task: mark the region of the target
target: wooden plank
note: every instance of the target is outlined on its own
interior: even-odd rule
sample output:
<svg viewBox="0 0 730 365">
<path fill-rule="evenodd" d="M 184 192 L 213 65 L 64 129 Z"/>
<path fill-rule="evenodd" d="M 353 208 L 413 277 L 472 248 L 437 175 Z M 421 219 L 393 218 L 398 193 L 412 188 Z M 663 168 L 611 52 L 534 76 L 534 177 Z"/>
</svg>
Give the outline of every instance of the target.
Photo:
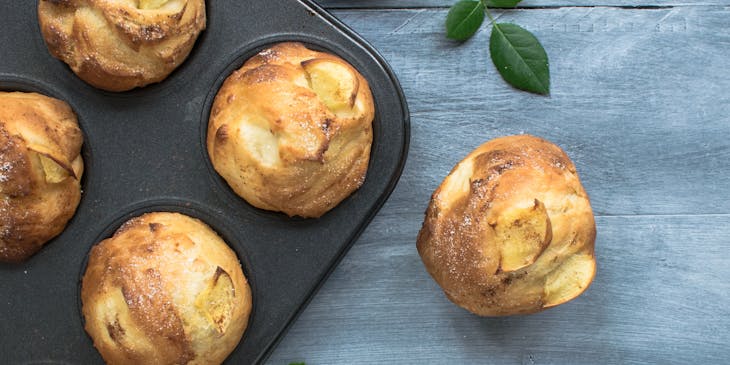
<svg viewBox="0 0 730 365">
<path fill-rule="evenodd" d="M 415 239 L 423 214 L 395 214 L 392 204 L 373 223 L 298 320 L 270 359 L 271 365 L 306 360 L 308 364 L 422 363 L 429 364 L 555 364 L 590 363 L 721 364 L 728 360 L 730 337 L 730 266 L 726 253 L 730 248 L 730 216 L 687 216 L 599 217 L 596 255 L 599 267 L 594 283 L 584 294 L 572 302 L 535 315 L 507 318 L 482 318 L 472 315 L 449 302 L 425 271 L 415 248 Z M 399 194 L 408 188 L 402 185 Z"/>
<path fill-rule="evenodd" d="M 410 213 L 416 203 L 421 212 L 429 195 L 457 162 L 478 145 L 492 138 L 509 134 L 528 133 L 544 137 L 563 147 L 576 164 L 596 212 L 603 215 L 729 213 L 730 139 L 730 52 L 730 9 L 688 8 L 630 10 L 613 8 L 566 8 L 535 11 L 520 10 L 500 13 L 497 21 L 514 22 L 533 31 L 547 50 L 551 62 L 552 94 L 549 98 L 512 90 L 498 75 L 488 55 L 489 27 L 485 27 L 471 40 L 461 44 L 445 39 L 443 29 L 444 10 L 339 11 L 335 13 L 372 43 L 392 65 L 403 86 L 412 113 L 412 136 L 409 158 L 401 184 L 408 186 L 394 208 Z"/>
<path fill-rule="evenodd" d="M 536 33 L 550 55 L 553 87 L 549 99 L 511 90 L 498 76 L 487 55 L 488 28 L 461 46 L 443 38 L 444 9 L 376 11 L 338 11 L 334 13 L 372 42 L 388 59 L 402 82 L 412 113 L 411 152 L 401 182 L 386 205 L 289 332 L 268 363 L 279 364 L 305 360 L 310 364 L 421 363 L 449 364 L 622 363 L 727 363 L 730 339 L 730 261 L 726 253 L 730 248 L 730 139 L 730 73 L 729 9 L 687 7 L 670 9 L 571 8 L 500 12 L 500 21 L 515 21 Z M 456 162 L 479 144 L 493 137 L 522 132 L 543 136 L 563 146 L 576 163 L 598 216 L 597 256 L 599 268 L 593 286 L 575 301 L 536 315 L 493 319 L 476 317 L 450 303 L 424 270 L 414 244 L 430 194 Z"/>
<path fill-rule="evenodd" d="M 525 0 L 519 4 L 519 8 L 535 8 L 569 6 L 581 7 L 600 6 L 614 6 L 635 8 L 640 7 L 685 6 L 726 5 L 730 5 L 730 0 L 700 0 L 696 1 L 682 0 L 643 0 L 639 1 L 631 0 L 593 0 L 589 1 L 581 0 Z M 324 7 L 333 9 L 336 8 L 358 8 L 363 9 L 386 8 L 422 8 L 449 7 L 454 4 L 457 0 L 318 0 L 317 2 Z"/>
</svg>

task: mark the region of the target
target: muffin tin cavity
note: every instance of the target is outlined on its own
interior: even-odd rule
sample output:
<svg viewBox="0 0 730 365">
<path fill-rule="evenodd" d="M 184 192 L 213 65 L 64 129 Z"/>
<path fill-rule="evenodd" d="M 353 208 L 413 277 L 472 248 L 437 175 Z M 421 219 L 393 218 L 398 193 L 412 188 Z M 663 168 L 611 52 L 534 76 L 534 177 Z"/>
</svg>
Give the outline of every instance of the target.
<svg viewBox="0 0 730 365">
<path fill-rule="evenodd" d="M 198 49 L 206 37 L 206 29 L 211 26 L 213 1 L 203 1 L 206 28 L 197 33 L 199 21 L 191 21 L 195 18 L 199 4 L 196 0 L 195 4 L 189 3 L 180 9 L 187 14 L 161 15 L 168 18 L 163 26 L 153 27 L 138 15 L 158 10 L 144 10 L 138 14 L 135 9 L 129 12 L 125 9 L 128 4 L 82 4 L 74 5 L 75 12 L 60 15 L 48 16 L 51 5 L 36 2 L 32 10 L 35 22 L 33 41 L 37 53 L 44 56 L 55 77 L 58 77 L 60 82 L 84 92 L 116 98 L 158 97 L 168 95 L 190 83 L 201 71 L 196 67 L 205 67 L 207 55 L 199 55 Z M 130 77 L 120 77 L 110 84 L 119 87 L 132 79 L 143 76 L 148 85 L 121 92 L 109 91 L 96 87 L 80 78 L 65 61 L 54 57 L 51 48 L 61 53 L 73 53 L 68 59 L 85 60 L 76 69 L 86 76 L 105 84 L 118 73 L 112 71 L 115 67 L 103 55 L 104 48 L 94 48 L 93 52 L 84 50 L 92 43 L 96 47 L 107 47 L 115 43 L 130 51 L 142 46 L 141 58 L 148 57 L 149 62 L 142 62 L 135 65 L 131 63 L 133 59 L 129 57 L 115 65 L 123 69 L 118 71 Z M 104 22 L 115 31 L 98 35 L 93 32 L 84 33 L 88 39 L 84 42 L 71 40 L 68 48 L 61 46 L 62 42 L 51 38 L 43 39 L 41 13 L 46 22 L 46 32 L 59 26 L 52 20 L 57 17 L 70 16 L 70 20 L 76 24 L 86 24 L 90 22 Z M 159 82 L 153 82 L 147 77 L 156 78 L 161 76 L 169 72 L 166 78 Z M 179 55 L 170 56 L 189 48 L 190 51 L 186 58 Z M 191 49 L 187 38 L 183 36 L 196 34 Z M 65 34 L 61 39 L 74 38 L 72 32 L 70 38 Z M 87 15 L 92 11 L 98 18 Z M 151 68 L 142 65 L 157 64 Z M 190 23 L 179 25 L 175 22 L 186 22 Z M 97 77 L 108 72 L 105 77 Z M 166 46 L 157 48 L 161 43 Z M 117 16 L 121 13 L 127 16 Z M 179 64 L 170 70 L 174 64 Z"/>
<path fill-rule="evenodd" d="M 83 174 L 80 181 L 81 191 L 81 198 L 75 213 L 67 223 L 64 231 L 54 238 L 49 241 L 33 256 L 28 259 L 28 261 L 36 260 L 36 256 L 51 255 L 58 250 L 64 250 L 60 247 L 63 243 L 56 245 L 55 241 L 64 241 L 68 231 L 75 229 L 75 226 L 80 223 L 77 217 L 79 212 L 86 204 L 86 195 L 90 188 L 90 183 L 93 179 L 88 177 L 92 174 L 94 167 L 94 161 L 92 151 L 92 142 L 87 133 L 89 122 L 83 113 L 78 102 L 62 89 L 57 88 L 45 82 L 33 78 L 14 75 L 10 75 L 0 72 L 0 91 L 5 92 L 15 92 L 36 93 L 57 99 L 66 102 L 71 108 L 75 114 L 84 138 L 81 150 L 81 156 L 83 160 Z M 25 264 L 20 264 L 16 266 L 22 267 Z M 44 253 L 49 249 L 51 253 Z M 0 263 L 0 270 L 2 270 L 2 263 Z"/>
<path fill-rule="evenodd" d="M 259 209 L 248 204 L 243 198 L 239 197 L 222 177 L 217 173 L 210 160 L 206 143 L 211 110 L 215 99 L 222 85 L 231 74 L 242 67 L 244 63 L 262 51 L 282 42 L 299 42 L 309 49 L 327 53 L 338 56 L 349 63 L 361 73 L 366 80 L 377 79 L 376 75 L 371 75 L 372 70 L 360 64 L 359 60 L 342 47 L 322 39 L 298 34 L 279 35 L 267 37 L 250 44 L 245 45 L 235 52 L 230 61 L 217 78 L 207 94 L 202 110 L 200 129 L 200 150 L 203 156 L 211 181 L 211 186 L 216 189 L 217 193 L 222 195 L 222 199 L 234 209 L 244 210 L 256 216 L 268 219 L 281 220 L 300 221 L 305 219 L 297 216 L 289 217 L 282 213 Z M 375 105 L 375 116 L 372 123 L 373 138 L 370 157 L 371 161 L 368 170 L 368 177 L 373 165 L 372 160 L 381 156 L 375 156 L 373 152 L 377 150 L 377 145 L 382 137 L 381 116 L 378 97 L 385 97 L 379 92 L 371 88 Z M 326 214 L 330 214 L 339 209 L 341 205 L 347 205 L 349 199 L 354 199 L 361 187 Z M 370 183 L 367 176 L 363 185 L 364 186 Z"/>
<path fill-rule="evenodd" d="M 200 219 L 218 233 L 237 254 L 252 289 L 253 309 L 244 337 L 226 362 L 232 364 L 263 363 L 290 325 L 377 212 L 396 185 L 405 162 L 409 137 L 409 115 L 400 86 L 384 60 L 368 44 L 309 0 L 207 0 L 207 24 L 186 61 L 163 82 L 123 93 L 102 92 L 79 79 L 64 63 L 50 56 L 38 32 L 36 13 L 37 2 L 0 2 L 0 11 L 10 28 L 0 34 L 4 55 L 0 68 L 0 90 L 34 91 L 66 101 L 77 115 L 85 140 L 82 152 L 85 165 L 81 203 L 65 231 L 24 264 L 0 266 L 0 333 L 13 333 L 0 342 L 4 363 L 67 363 L 99 364 L 103 362 L 84 329 L 80 311 L 79 286 L 91 247 L 114 233 L 126 220 L 150 211 L 175 211 Z M 255 209 L 236 195 L 218 175 L 208 159 L 205 141 L 211 104 L 225 77 L 266 46 L 283 41 L 299 41 L 314 49 L 336 54 L 352 64 L 369 82 L 376 106 L 370 163 L 364 185 L 319 219 L 290 218 L 282 214 Z"/>
<path fill-rule="evenodd" d="M 78 317 L 81 321 L 82 328 L 85 323 L 81 310 L 82 304 L 80 295 L 82 280 L 86 270 L 91 248 L 106 239 L 112 237 L 121 226 L 131 219 L 153 212 L 174 212 L 198 219 L 210 227 L 234 251 L 237 256 L 252 293 L 252 308 L 249 318 L 249 329 L 255 317 L 257 305 L 256 276 L 251 263 L 247 255 L 248 249 L 246 237 L 241 237 L 235 228 L 237 224 L 218 212 L 213 211 L 203 204 L 173 199 L 164 199 L 140 202 L 121 209 L 116 216 L 107 222 L 98 226 L 103 227 L 94 240 L 88 243 L 88 248 L 80 267 L 77 282 L 77 288 L 78 292 L 77 299 Z M 241 344 L 245 341 L 249 333 L 248 328 L 242 337 Z"/>
<path fill-rule="evenodd" d="M 87 189 L 87 184 L 89 172 L 93 170 L 93 160 L 91 142 L 87 134 L 87 127 L 90 122 L 80 112 L 79 103 L 65 92 L 61 91 L 46 83 L 41 81 L 11 75 L 7 75 L 0 73 L 0 91 L 7 92 L 16 92 L 36 93 L 55 98 L 65 102 L 70 105 L 71 108 L 76 115 L 78 124 L 84 136 L 81 154 L 84 164 L 84 172 L 81 180 L 82 196 L 81 204 L 83 204 L 84 197 L 84 193 Z"/>
</svg>

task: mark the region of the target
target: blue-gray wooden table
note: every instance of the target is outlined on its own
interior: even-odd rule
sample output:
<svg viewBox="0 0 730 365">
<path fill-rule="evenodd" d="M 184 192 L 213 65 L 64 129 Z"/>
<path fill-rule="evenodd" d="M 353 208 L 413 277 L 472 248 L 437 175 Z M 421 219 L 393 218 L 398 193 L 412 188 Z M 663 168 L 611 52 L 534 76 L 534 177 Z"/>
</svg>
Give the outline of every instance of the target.
<svg viewBox="0 0 730 365">
<path fill-rule="evenodd" d="M 383 208 L 293 326 L 269 360 L 270 365 L 306 360 L 307 364 L 563 364 L 644 363 L 669 364 L 730 364 L 730 0 L 525 0 L 519 9 L 493 12 L 500 22 L 514 22 L 534 32 L 549 54 L 552 84 L 550 98 L 515 91 L 502 81 L 488 57 L 489 27 L 484 26 L 474 38 L 461 45 L 444 38 L 444 19 L 453 0 L 323 0 L 319 2 L 374 45 L 386 57 L 400 79 L 410 107 L 412 134 L 409 157 L 400 183 Z M 546 138 L 561 146 L 575 162 L 596 214 L 598 271 L 592 286 L 575 301 L 535 315 L 503 318 L 479 318 L 450 303 L 427 274 L 416 251 L 415 242 L 431 194 L 454 165 L 476 146 L 495 137 L 525 132 Z"/>
</svg>

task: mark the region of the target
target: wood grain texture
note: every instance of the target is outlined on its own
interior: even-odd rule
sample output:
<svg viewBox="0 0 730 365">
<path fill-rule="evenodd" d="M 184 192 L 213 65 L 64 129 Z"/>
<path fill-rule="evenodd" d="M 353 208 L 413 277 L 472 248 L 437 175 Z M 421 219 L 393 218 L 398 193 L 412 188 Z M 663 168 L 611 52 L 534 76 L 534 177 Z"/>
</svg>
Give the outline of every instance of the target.
<svg viewBox="0 0 730 365">
<path fill-rule="evenodd" d="M 718 30 L 730 28 L 730 9 L 690 8 L 631 10 L 611 8 L 570 8 L 500 13 L 497 21 L 514 22 L 532 30 L 544 46 L 550 58 L 552 88 L 550 97 L 539 97 L 512 89 L 500 78 L 488 56 L 489 27 L 484 27 L 473 39 L 461 44 L 445 39 L 443 28 L 444 10 L 346 11 L 335 13 L 368 39 L 389 61 L 402 83 L 412 115 L 412 139 L 408 162 L 401 184 L 411 187 L 391 199 L 398 202 L 395 208 L 409 213 L 418 202 L 424 208 L 430 194 L 458 161 L 483 142 L 502 135 L 529 133 L 549 139 L 563 148 L 574 161 L 597 214 L 606 215 L 648 214 L 709 214 L 730 212 L 729 186 L 730 166 L 730 92 L 730 32 Z"/>
<path fill-rule="evenodd" d="M 412 244 L 422 218 L 421 214 L 401 215 L 387 209 L 373 223 L 297 321 L 270 360 L 269 364 L 286 364 L 295 360 L 306 360 L 308 364 L 386 364 L 390 363 L 421 364 L 618 364 L 650 363 L 659 364 L 726 364 L 730 353 L 730 310 L 726 304 L 730 294 L 730 269 L 725 253 L 730 247 L 730 216 L 697 216 L 599 217 L 596 251 L 598 273 L 591 287 L 574 301 L 535 315 L 504 318 L 479 318 L 450 303 L 426 272 Z"/>
<path fill-rule="evenodd" d="M 386 205 L 293 326 L 268 363 L 277 364 L 306 360 L 308 364 L 425 363 L 449 364 L 682 363 L 723 364 L 730 361 L 730 258 L 730 138 L 730 31 L 730 8 L 693 6 L 662 9 L 568 8 L 498 12 L 499 21 L 515 22 L 536 33 L 550 56 L 553 94 L 547 98 L 514 91 L 500 79 L 487 55 L 489 28 L 483 28 L 474 39 L 460 45 L 443 38 L 446 9 L 380 10 L 346 10 L 333 13 L 371 42 L 389 60 L 405 90 L 413 117 L 410 156 L 400 183 Z M 430 195 L 458 160 L 478 145 L 494 137 L 523 132 L 545 137 L 563 147 L 575 162 L 598 217 L 597 276 L 591 288 L 575 301 L 536 315 L 494 319 L 478 318 L 451 304 L 424 269 L 414 245 Z"/>
<path fill-rule="evenodd" d="M 606 6 L 612 6 L 633 8 L 652 7 L 681 6 L 729 5 L 730 5 L 730 0 L 699 0 L 695 1 L 687 0 L 598 0 L 591 1 L 579 0 L 525 0 L 517 7 L 525 8 L 563 7 L 564 6 L 583 7 Z M 379 8 L 422 8 L 449 7 L 459 0 L 318 0 L 317 2 L 324 7 L 331 9 L 354 8 L 374 9 Z"/>
</svg>

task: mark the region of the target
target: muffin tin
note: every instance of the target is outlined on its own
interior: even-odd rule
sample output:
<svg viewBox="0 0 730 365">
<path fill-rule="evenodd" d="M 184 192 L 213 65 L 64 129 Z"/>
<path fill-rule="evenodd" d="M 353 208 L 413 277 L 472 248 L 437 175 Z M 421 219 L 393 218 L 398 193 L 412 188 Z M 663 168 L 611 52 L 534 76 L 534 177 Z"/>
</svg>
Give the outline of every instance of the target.
<svg viewBox="0 0 730 365">
<path fill-rule="evenodd" d="M 45 363 L 91 364 L 103 362 L 83 328 L 79 298 L 79 283 L 90 247 L 110 235 L 127 219 L 152 211 L 173 211 L 199 218 L 216 230 L 239 256 L 252 289 L 254 303 L 248 330 L 226 363 L 243 364 L 263 362 L 289 326 L 389 196 L 403 169 L 409 141 L 409 115 L 399 83 L 383 59 L 363 40 L 315 4 L 304 0 L 252 1 L 207 0 L 208 24 L 187 60 L 163 82 L 123 93 L 110 93 L 93 88 L 77 78 L 69 68 L 48 53 L 38 27 L 35 1 L 0 2 L 4 30 L 0 34 L 0 90 L 34 91 L 64 100 L 73 106 L 85 135 L 83 193 L 79 208 L 64 232 L 24 264 L 0 264 L 0 362 L 16 364 Z M 268 45 L 283 41 L 301 41 L 310 47 L 339 55 L 358 69 L 369 81 L 377 105 L 370 165 L 364 185 L 334 209 L 318 219 L 301 219 L 256 209 L 237 196 L 215 172 L 205 150 L 205 135 L 211 103 L 224 79 L 244 61 Z"/>
</svg>

